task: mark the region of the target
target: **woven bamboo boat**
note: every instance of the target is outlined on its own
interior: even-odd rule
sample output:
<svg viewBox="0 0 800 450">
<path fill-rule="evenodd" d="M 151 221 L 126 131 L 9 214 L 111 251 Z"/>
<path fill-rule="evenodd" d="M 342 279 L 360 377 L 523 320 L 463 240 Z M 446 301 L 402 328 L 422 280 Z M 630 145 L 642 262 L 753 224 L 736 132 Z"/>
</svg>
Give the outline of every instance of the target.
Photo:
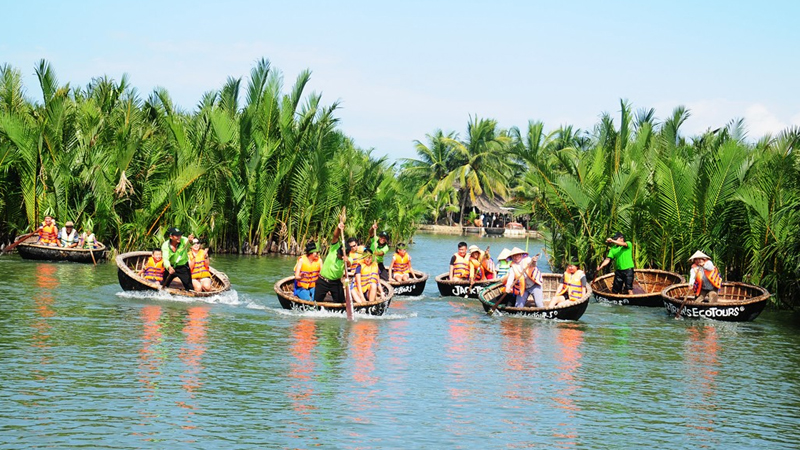
<svg viewBox="0 0 800 450">
<path fill-rule="evenodd" d="M 503 236 L 505 232 L 505 228 L 503 227 L 486 227 L 484 228 L 486 235 L 491 236 Z"/>
<path fill-rule="evenodd" d="M 312 300 L 304 300 L 297 297 L 293 294 L 294 286 L 294 276 L 290 276 L 282 279 L 275 283 L 274 288 L 279 300 L 280 304 L 283 309 L 292 310 L 309 311 L 320 310 L 330 311 L 338 313 L 346 313 L 346 304 L 331 301 L 315 302 Z M 359 303 L 353 302 L 353 312 L 376 316 L 382 316 L 388 308 L 394 295 L 394 289 L 388 282 L 380 281 L 383 290 L 384 298 L 373 302 Z M 330 298 L 326 296 L 326 300 Z"/>
<path fill-rule="evenodd" d="M 702 303 L 693 301 L 694 295 L 688 283 L 680 284 L 665 288 L 662 292 L 663 304 L 668 314 L 676 315 L 685 297 L 689 297 L 679 315 L 686 318 L 704 318 L 723 321 L 742 322 L 755 320 L 765 308 L 767 302 L 771 295 L 766 289 L 758 286 L 737 282 L 723 282 L 718 293 L 718 300 L 714 302 Z"/>
<path fill-rule="evenodd" d="M 489 312 L 498 300 L 504 302 L 496 308 L 505 314 L 529 316 L 544 319 L 577 320 L 583 315 L 588 306 L 591 294 L 587 292 L 580 300 L 555 308 L 521 307 L 511 306 L 504 304 L 510 302 L 512 306 L 516 301 L 513 295 L 507 295 L 502 300 L 503 287 L 499 282 L 480 291 L 479 298 L 485 311 Z M 563 280 L 563 275 L 559 274 L 546 273 L 542 274 L 543 282 L 543 297 L 546 303 L 556 294 L 556 290 Z M 533 297 L 529 297 L 528 301 L 533 301 Z"/>
<path fill-rule="evenodd" d="M 633 294 L 612 293 L 612 288 L 614 277 L 613 273 L 598 277 L 591 284 L 595 297 L 614 304 L 653 307 L 659 307 L 663 305 L 661 293 L 666 287 L 685 282 L 685 278 L 679 274 L 655 269 L 634 269 Z"/>
<path fill-rule="evenodd" d="M 118 277 L 119 283 L 123 290 L 130 291 L 158 291 L 160 284 L 153 281 L 145 279 L 137 273 L 143 268 L 152 252 L 142 251 L 136 251 L 122 254 L 117 256 L 115 260 L 118 267 Z M 176 296 L 193 297 L 208 297 L 230 290 L 230 282 L 227 276 L 222 272 L 210 267 L 212 282 L 212 291 L 208 292 L 198 292 L 184 289 L 179 279 L 175 278 L 168 287 L 161 289 L 163 291 Z"/>
<path fill-rule="evenodd" d="M 443 273 L 436 277 L 435 278 L 440 294 L 445 297 L 451 296 L 477 299 L 479 291 L 497 281 L 495 280 L 488 280 L 475 282 L 471 288 L 469 280 L 449 280 L 449 273 Z"/>
<path fill-rule="evenodd" d="M 20 243 L 16 248 L 22 259 L 53 261 L 68 261 L 89 264 L 106 259 L 107 254 L 107 249 L 103 244 L 98 243 L 99 247 L 95 249 L 69 248 L 41 245 L 37 244 L 38 236 L 32 236 Z"/>
<path fill-rule="evenodd" d="M 428 278 L 429 278 L 428 274 L 416 270 L 412 272 L 416 278 L 411 278 L 406 282 L 390 281 L 389 283 L 394 289 L 394 295 L 403 296 L 420 296 L 423 292 Z"/>
</svg>

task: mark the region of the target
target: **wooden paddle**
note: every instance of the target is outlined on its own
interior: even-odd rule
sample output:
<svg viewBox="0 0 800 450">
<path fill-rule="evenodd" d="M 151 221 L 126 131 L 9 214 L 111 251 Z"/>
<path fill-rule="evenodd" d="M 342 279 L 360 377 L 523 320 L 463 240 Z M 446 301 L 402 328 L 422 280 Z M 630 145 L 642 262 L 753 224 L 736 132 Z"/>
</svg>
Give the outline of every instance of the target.
<svg viewBox="0 0 800 450">
<path fill-rule="evenodd" d="M 505 298 L 507 294 L 505 291 L 500 297 L 494 304 L 491 309 L 487 312 L 488 315 L 492 315 Z"/>
<path fill-rule="evenodd" d="M 28 238 L 32 236 L 37 233 L 38 230 L 36 230 L 20 237 L 18 240 L 6 247 L 3 251 L 4 252 L 9 252 L 15 248 L 18 245 Z"/>
<path fill-rule="evenodd" d="M 347 253 L 344 248 L 347 242 L 343 227 L 342 229 L 340 239 L 343 244 L 342 248 L 345 267 L 345 271 L 346 285 L 344 290 L 345 292 L 345 302 L 347 321 L 353 321 L 353 305 L 350 291 L 349 268 Z M 346 207 L 343 207 L 339 222 L 344 225 L 346 218 Z"/>
<path fill-rule="evenodd" d="M 676 314 L 675 319 L 680 319 L 681 317 L 681 313 L 688 299 L 689 295 L 687 293 L 685 296 L 684 294 L 683 300 Z"/>
</svg>

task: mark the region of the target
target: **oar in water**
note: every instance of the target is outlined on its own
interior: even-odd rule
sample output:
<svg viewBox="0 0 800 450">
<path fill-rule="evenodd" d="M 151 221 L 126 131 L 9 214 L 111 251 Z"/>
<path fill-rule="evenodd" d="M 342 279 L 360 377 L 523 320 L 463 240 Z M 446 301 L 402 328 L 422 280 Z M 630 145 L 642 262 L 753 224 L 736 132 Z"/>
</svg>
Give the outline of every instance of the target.
<svg viewBox="0 0 800 450">
<path fill-rule="evenodd" d="M 487 312 L 488 315 L 492 315 L 503 301 L 508 293 L 504 292 L 500 297 L 494 304 L 491 309 Z"/>
<path fill-rule="evenodd" d="M 3 251 L 4 252 L 9 252 L 15 248 L 18 245 L 28 238 L 34 235 L 38 231 L 34 231 L 22 236 L 18 239 L 18 240 L 6 247 Z"/>
<path fill-rule="evenodd" d="M 680 319 L 681 317 L 681 313 L 688 299 L 689 295 L 687 293 L 684 297 L 682 302 L 676 314 L 675 319 Z"/>
</svg>

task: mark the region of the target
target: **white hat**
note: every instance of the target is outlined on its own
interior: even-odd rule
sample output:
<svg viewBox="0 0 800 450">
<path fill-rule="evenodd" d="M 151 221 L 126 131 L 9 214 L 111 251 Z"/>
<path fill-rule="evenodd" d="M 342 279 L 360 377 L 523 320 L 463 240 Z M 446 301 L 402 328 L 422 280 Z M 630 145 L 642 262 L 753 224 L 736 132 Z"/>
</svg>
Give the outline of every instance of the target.
<svg viewBox="0 0 800 450">
<path fill-rule="evenodd" d="M 469 247 L 468 252 L 470 254 L 474 252 L 481 252 L 481 250 L 478 246 L 473 244 Z"/>
<path fill-rule="evenodd" d="M 528 253 L 527 252 L 517 247 L 514 247 L 509 253 L 507 256 L 507 258 L 509 258 L 519 254 L 525 255 Z"/>
<path fill-rule="evenodd" d="M 508 258 L 509 256 L 510 251 L 506 248 L 504 248 L 500 253 L 498 256 L 498 260 L 504 260 Z"/>
<path fill-rule="evenodd" d="M 700 258 L 709 260 L 711 259 L 709 256 L 702 252 L 698 250 L 688 259 L 688 261 L 692 261 L 692 260 Z"/>
</svg>

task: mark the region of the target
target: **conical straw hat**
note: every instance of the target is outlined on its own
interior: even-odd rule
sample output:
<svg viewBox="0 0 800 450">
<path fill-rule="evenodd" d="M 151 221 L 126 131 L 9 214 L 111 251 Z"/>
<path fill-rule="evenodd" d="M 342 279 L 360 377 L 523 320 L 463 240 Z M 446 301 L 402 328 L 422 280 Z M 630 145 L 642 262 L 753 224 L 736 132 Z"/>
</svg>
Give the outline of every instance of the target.
<svg viewBox="0 0 800 450">
<path fill-rule="evenodd" d="M 690 261 L 691 261 L 698 258 L 708 259 L 710 260 L 711 259 L 709 256 L 702 252 L 698 250 L 687 260 Z"/>
<path fill-rule="evenodd" d="M 500 253 L 498 256 L 498 260 L 504 260 L 508 258 L 509 256 L 510 250 L 509 250 L 506 248 L 504 248 Z"/>
<path fill-rule="evenodd" d="M 515 255 L 520 254 L 524 255 L 528 253 L 517 247 L 515 247 L 509 252 L 508 257 L 511 257 Z"/>
</svg>

